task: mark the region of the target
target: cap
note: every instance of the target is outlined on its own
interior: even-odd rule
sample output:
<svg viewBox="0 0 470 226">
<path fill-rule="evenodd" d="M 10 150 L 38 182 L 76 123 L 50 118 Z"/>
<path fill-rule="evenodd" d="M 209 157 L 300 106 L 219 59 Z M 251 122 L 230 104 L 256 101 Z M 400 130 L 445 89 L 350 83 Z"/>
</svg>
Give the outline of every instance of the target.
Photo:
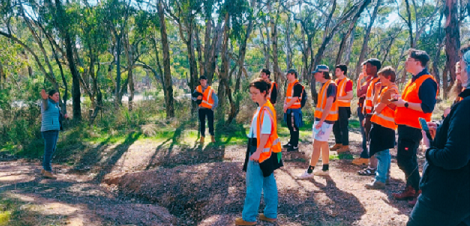
<svg viewBox="0 0 470 226">
<path fill-rule="evenodd" d="M 329 72 L 329 67 L 325 65 L 317 65 L 315 71 L 312 71 L 312 74 L 314 74 L 318 72 Z"/>
</svg>

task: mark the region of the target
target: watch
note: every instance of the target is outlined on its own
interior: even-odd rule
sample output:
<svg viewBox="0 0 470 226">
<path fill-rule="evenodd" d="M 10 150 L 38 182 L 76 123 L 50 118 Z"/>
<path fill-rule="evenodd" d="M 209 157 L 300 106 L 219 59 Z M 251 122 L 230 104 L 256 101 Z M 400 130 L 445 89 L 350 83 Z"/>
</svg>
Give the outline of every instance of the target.
<svg viewBox="0 0 470 226">
<path fill-rule="evenodd" d="M 409 103 L 407 102 L 405 102 L 404 107 L 408 108 L 409 107 Z"/>
</svg>

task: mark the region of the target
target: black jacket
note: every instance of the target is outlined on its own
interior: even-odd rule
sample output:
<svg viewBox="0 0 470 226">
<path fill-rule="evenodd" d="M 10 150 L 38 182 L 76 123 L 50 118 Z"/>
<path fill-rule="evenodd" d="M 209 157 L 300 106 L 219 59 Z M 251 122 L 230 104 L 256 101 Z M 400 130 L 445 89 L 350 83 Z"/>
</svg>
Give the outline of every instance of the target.
<svg viewBox="0 0 470 226">
<path fill-rule="evenodd" d="M 443 212 L 451 214 L 455 210 L 462 210 L 467 209 L 470 213 L 470 89 L 466 89 L 461 95 L 464 99 L 459 103 L 452 107 L 451 111 L 438 128 L 436 132 L 436 137 L 432 143 L 431 148 L 427 150 L 423 174 L 420 184 L 422 191 L 422 200 L 429 203 L 435 208 Z"/>
</svg>

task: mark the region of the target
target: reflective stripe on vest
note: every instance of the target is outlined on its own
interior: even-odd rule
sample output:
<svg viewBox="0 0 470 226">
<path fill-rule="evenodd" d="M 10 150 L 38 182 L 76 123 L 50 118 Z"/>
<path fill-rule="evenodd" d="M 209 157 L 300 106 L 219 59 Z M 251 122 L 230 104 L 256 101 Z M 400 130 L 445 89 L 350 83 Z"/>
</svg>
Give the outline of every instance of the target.
<svg viewBox="0 0 470 226">
<path fill-rule="evenodd" d="M 203 94 L 203 96 L 201 104 L 198 105 L 201 107 L 211 109 L 213 105 L 214 102 L 212 98 L 213 89 L 209 85 L 204 92 L 204 93 L 202 92 L 202 88 L 200 85 L 196 88 L 197 92 L 198 92 Z"/>
<path fill-rule="evenodd" d="M 316 109 L 315 107 L 314 117 L 320 119 L 322 118 L 322 115 L 325 110 L 326 103 L 328 98 L 327 95 L 327 90 L 330 85 L 335 85 L 335 84 L 332 80 L 328 80 L 322 87 L 322 88 L 319 94 Z M 334 101 L 325 120 L 330 121 L 337 121 L 338 119 L 338 107 L 336 101 Z"/>
<path fill-rule="evenodd" d="M 421 129 L 421 127 L 418 118 L 424 118 L 428 123 L 431 119 L 433 113 L 425 113 L 408 108 L 404 107 L 397 107 L 395 115 L 395 122 L 399 125 L 404 125 L 415 128 Z M 423 102 L 419 98 L 419 89 L 423 82 L 428 79 L 432 79 L 435 83 L 436 81 L 432 75 L 427 74 L 423 75 L 414 81 L 414 82 L 410 79 L 402 93 L 402 99 L 407 102 L 413 103 L 417 103 L 421 104 Z"/>
<path fill-rule="evenodd" d="M 259 159 L 260 163 L 270 158 L 272 153 L 279 153 L 282 149 L 280 141 L 277 134 L 277 121 L 275 115 L 275 111 L 274 107 L 270 101 L 266 101 L 266 102 L 260 109 L 257 120 L 257 147 L 259 147 L 260 143 L 261 132 L 261 128 L 264 118 L 264 111 L 268 112 L 269 118 L 272 122 L 271 124 L 272 128 L 271 133 L 264 147 Z"/>
<path fill-rule="evenodd" d="M 375 85 L 379 80 L 378 76 L 376 79 L 375 77 L 369 85 L 367 89 L 366 97 L 365 101 L 364 114 L 368 114 L 372 112 L 373 106 L 373 97 L 375 86 Z"/>
<path fill-rule="evenodd" d="M 288 87 L 286 93 L 286 103 L 288 103 L 293 99 L 294 93 L 294 86 L 299 83 L 298 80 L 296 80 L 293 82 L 288 84 Z M 301 95 L 296 102 L 291 105 L 288 109 L 297 109 L 301 108 L 301 103 L 302 93 Z M 302 91 L 303 93 L 303 90 Z"/>
<path fill-rule="evenodd" d="M 337 84 L 338 87 L 337 92 L 337 96 L 339 97 L 343 97 L 347 95 L 347 92 L 345 91 L 346 85 L 349 81 L 351 81 L 350 79 L 345 77 L 345 78 L 341 80 L 339 84 Z M 351 99 L 349 100 L 339 100 L 337 97 L 338 107 L 350 107 Z M 336 83 L 338 80 L 337 78 Z"/>
</svg>

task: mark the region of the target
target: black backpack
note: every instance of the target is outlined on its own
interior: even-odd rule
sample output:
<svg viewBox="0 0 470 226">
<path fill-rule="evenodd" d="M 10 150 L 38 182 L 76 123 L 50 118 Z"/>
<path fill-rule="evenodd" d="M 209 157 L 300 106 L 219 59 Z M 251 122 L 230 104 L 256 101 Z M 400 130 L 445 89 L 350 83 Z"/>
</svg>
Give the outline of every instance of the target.
<svg viewBox="0 0 470 226">
<path fill-rule="evenodd" d="M 302 86 L 302 93 L 300 98 L 301 100 L 301 107 L 302 109 L 305 105 L 307 101 L 308 97 L 306 90 L 305 92 L 305 88 L 302 84 L 298 83 L 299 84 Z"/>
</svg>

